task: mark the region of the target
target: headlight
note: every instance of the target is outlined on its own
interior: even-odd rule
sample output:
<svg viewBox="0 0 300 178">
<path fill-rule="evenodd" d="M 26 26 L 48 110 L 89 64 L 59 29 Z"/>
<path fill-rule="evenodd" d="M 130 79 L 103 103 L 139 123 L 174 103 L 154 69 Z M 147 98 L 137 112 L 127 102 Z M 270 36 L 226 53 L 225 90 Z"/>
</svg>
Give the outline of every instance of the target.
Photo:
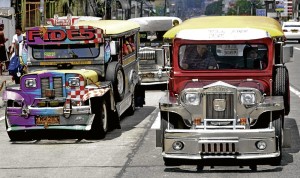
<svg viewBox="0 0 300 178">
<path fill-rule="evenodd" d="M 32 78 L 28 78 L 26 79 L 25 80 L 25 87 L 30 88 L 36 88 L 36 79 Z"/>
<path fill-rule="evenodd" d="M 240 96 L 240 100 L 242 104 L 247 105 L 254 105 L 256 101 L 255 93 L 253 92 L 242 92 Z"/>
<path fill-rule="evenodd" d="M 184 98 L 184 103 L 187 105 L 199 105 L 200 103 L 200 97 L 199 93 L 195 93 L 197 92 L 193 93 L 185 93 Z"/>
<path fill-rule="evenodd" d="M 79 87 L 80 86 L 80 82 L 79 78 L 74 78 L 76 77 L 72 78 L 69 78 L 68 82 L 70 87 Z"/>
</svg>

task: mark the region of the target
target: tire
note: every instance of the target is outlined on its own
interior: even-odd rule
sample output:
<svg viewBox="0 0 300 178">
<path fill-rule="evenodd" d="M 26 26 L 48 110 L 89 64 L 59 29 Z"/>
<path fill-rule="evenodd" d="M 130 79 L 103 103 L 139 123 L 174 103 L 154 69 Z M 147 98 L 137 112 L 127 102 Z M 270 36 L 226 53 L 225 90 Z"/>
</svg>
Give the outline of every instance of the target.
<svg viewBox="0 0 300 178">
<path fill-rule="evenodd" d="M 100 102 L 96 102 L 100 100 L 98 99 L 94 98 L 92 102 L 92 111 L 95 115 L 95 117 L 92 124 L 91 129 L 87 134 L 87 139 L 100 139 L 104 138 L 108 130 L 108 108 L 105 100 L 101 99 Z"/>
<path fill-rule="evenodd" d="M 133 93 L 132 95 L 132 99 L 131 104 L 127 110 L 128 115 L 130 115 L 130 116 L 134 114 L 135 110 L 135 97 Z"/>
<path fill-rule="evenodd" d="M 116 103 L 122 100 L 123 100 L 125 93 L 125 76 L 124 71 L 122 67 L 118 62 L 114 61 L 114 62 L 109 63 L 107 67 L 105 79 L 107 81 L 111 81 L 113 86 L 114 95 Z"/>
<path fill-rule="evenodd" d="M 24 141 L 33 140 L 29 137 L 28 133 L 21 131 L 7 131 L 7 133 L 11 141 Z M 6 131 L 8 129 L 7 118 L 5 118 Z"/>
<path fill-rule="evenodd" d="M 276 147 L 278 151 L 279 149 L 280 154 L 281 155 L 277 157 L 272 160 L 272 165 L 277 166 L 281 164 L 282 154 L 283 135 L 283 123 L 282 125 L 283 120 L 283 116 L 281 115 L 279 115 L 279 117 L 272 121 L 272 124 L 275 129 L 276 141 Z"/>
<path fill-rule="evenodd" d="M 275 74 L 273 81 L 274 79 L 273 88 L 273 95 L 276 96 L 283 96 L 284 100 L 284 114 L 287 115 L 289 114 L 290 110 L 290 100 L 289 81 L 289 75 L 286 66 L 281 66 L 276 68 L 275 67 L 274 76 Z"/>
<path fill-rule="evenodd" d="M 143 86 L 139 85 L 137 85 L 136 84 L 134 93 L 135 95 L 135 106 L 138 107 L 143 107 L 143 106 L 145 103 L 145 88 L 144 90 Z"/>
<path fill-rule="evenodd" d="M 163 153 L 165 151 L 164 142 L 164 138 L 165 130 L 167 129 L 168 125 L 168 123 L 170 128 L 174 128 L 174 125 L 163 118 L 161 118 L 161 135 L 162 133 L 161 137 L 162 149 Z"/>
</svg>

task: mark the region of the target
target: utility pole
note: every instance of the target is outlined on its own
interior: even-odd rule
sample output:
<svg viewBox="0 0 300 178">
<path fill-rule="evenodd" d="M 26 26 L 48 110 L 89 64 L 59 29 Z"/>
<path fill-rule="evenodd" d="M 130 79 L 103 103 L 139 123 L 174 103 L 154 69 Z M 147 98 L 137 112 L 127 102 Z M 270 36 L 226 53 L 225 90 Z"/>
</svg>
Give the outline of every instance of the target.
<svg viewBox="0 0 300 178">
<path fill-rule="evenodd" d="M 44 12 L 44 0 L 40 0 L 40 7 L 41 19 L 41 23 L 40 21 L 41 25 L 45 25 Z"/>
<path fill-rule="evenodd" d="M 164 9 L 164 16 L 166 16 L 166 12 L 167 4 L 167 0 L 165 0 Z"/>
</svg>

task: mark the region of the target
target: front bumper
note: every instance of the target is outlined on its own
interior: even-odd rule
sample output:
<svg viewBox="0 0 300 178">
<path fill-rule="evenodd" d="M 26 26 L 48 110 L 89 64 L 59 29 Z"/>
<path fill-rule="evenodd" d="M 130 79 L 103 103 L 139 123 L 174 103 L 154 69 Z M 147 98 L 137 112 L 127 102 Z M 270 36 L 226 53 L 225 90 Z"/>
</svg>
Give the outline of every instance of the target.
<svg viewBox="0 0 300 178">
<path fill-rule="evenodd" d="M 168 130 L 165 131 L 164 147 L 164 151 L 162 154 L 164 158 L 178 159 L 187 160 L 198 160 L 221 159 L 229 159 L 248 160 L 255 159 L 274 158 L 280 156 L 280 152 L 276 148 L 276 141 L 275 132 L 274 128 L 270 129 L 251 129 L 221 130 L 201 130 L 197 129 L 189 130 L 184 129 Z M 173 148 L 173 144 L 178 141 L 182 142 L 184 146 L 181 150 L 176 150 Z M 260 141 L 264 141 L 267 145 L 264 150 L 259 150 L 256 145 Z"/>
<path fill-rule="evenodd" d="M 79 130 L 86 131 L 91 129 L 91 125 L 94 118 L 94 114 L 91 114 L 89 106 L 73 106 L 69 114 L 66 114 L 64 107 L 47 107 L 43 108 L 37 107 L 30 107 L 25 111 L 20 107 L 7 107 L 7 111 L 6 118 L 8 127 L 7 131 L 44 130 L 46 129 L 49 130 L 53 129 L 58 130 Z M 42 124 L 37 124 L 37 117 L 49 117 L 57 117 L 58 122 L 54 122 L 49 120 L 49 123 L 47 120 Z"/>
<path fill-rule="evenodd" d="M 140 72 L 139 75 L 141 79 L 141 85 L 153 85 L 162 84 L 166 84 L 169 78 L 168 73 L 169 72 L 163 71 L 162 72 L 156 71 L 151 71 L 147 72 Z"/>
</svg>

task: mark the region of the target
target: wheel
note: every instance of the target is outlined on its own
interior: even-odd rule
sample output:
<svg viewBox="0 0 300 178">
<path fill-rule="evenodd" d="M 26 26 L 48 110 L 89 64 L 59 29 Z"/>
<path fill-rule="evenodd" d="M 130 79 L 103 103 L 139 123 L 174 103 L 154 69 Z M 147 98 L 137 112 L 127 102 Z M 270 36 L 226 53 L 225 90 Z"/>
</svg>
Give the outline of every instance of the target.
<svg viewBox="0 0 300 178">
<path fill-rule="evenodd" d="M 133 93 L 132 96 L 131 104 L 127 110 L 128 115 L 133 115 L 135 111 L 135 97 Z"/>
<path fill-rule="evenodd" d="M 272 124 L 275 129 L 276 143 L 277 150 L 279 150 L 280 154 L 281 155 L 277 157 L 272 161 L 272 165 L 279 165 L 281 164 L 282 154 L 283 135 L 283 129 L 282 125 L 283 117 L 281 114 L 278 119 L 277 117 L 276 119 L 272 121 Z"/>
<path fill-rule="evenodd" d="M 108 110 L 107 105 L 105 100 L 101 99 L 102 100 L 95 98 L 92 101 L 92 112 L 95 114 L 93 122 L 90 131 L 88 131 L 87 138 L 88 139 L 100 139 L 104 138 L 108 130 Z"/>
<path fill-rule="evenodd" d="M 257 171 L 257 165 L 250 165 L 249 167 L 251 170 L 252 171 Z"/>
<path fill-rule="evenodd" d="M 197 165 L 196 170 L 198 171 L 196 172 L 200 172 L 203 171 L 204 167 L 203 165 Z"/>
<path fill-rule="evenodd" d="M 273 86 L 273 95 L 276 96 L 283 96 L 284 100 L 284 111 L 285 115 L 288 115 L 290 111 L 290 99 L 289 82 L 289 75 L 286 66 L 281 66 L 276 68 L 274 74 L 275 74 Z"/>
<path fill-rule="evenodd" d="M 162 117 L 161 120 L 161 137 L 162 149 L 163 153 L 165 151 L 164 142 L 164 137 L 165 131 L 168 127 L 169 124 L 169 128 L 174 128 L 174 125 L 166 120 L 164 119 L 167 119 Z"/>
<path fill-rule="evenodd" d="M 125 92 L 125 78 L 124 71 L 122 67 L 118 62 L 114 61 L 114 62 L 109 63 L 107 67 L 106 74 L 106 78 L 105 76 L 106 81 L 110 81 L 112 82 L 115 99 L 117 102 L 123 100 Z"/>
<path fill-rule="evenodd" d="M 28 133 L 21 131 L 7 131 L 7 133 L 11 141 L 26 141 L 31 140 L 28 134 Z M 8 121 L 6 117 L 5 120 L 6 130 L 8 129 L 8 125 L 7 123 Z"/>
<path fill-rule="evenodd" d="M 145 103 L 145 88 L 144 90 L 143 86 L 139 85 L 136 85 L 135 88 L 134 92 L 135 96 L 135 106 L 138 107 L 143 107 L 143 106 Z"/>
</svg>

